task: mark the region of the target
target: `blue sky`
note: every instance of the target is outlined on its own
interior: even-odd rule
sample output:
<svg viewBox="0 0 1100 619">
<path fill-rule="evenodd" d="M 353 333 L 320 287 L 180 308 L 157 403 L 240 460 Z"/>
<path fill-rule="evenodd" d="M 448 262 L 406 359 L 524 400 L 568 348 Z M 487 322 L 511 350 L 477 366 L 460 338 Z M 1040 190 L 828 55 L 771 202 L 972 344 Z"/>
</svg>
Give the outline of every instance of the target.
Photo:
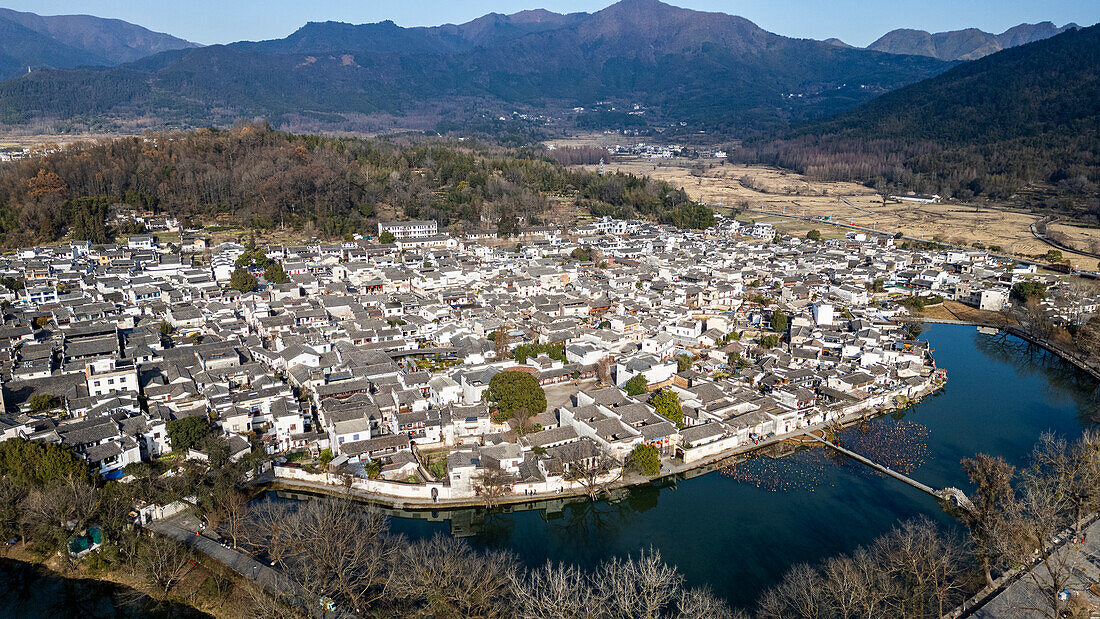
<svg viewBox="0 0 1100 619">
<path fill-rule="evenodd" d="M 43 14 L 81 13 L 122 19 L 197 42 L 209 44 L 284 37 L 308 21 L 330 20 L 360 23 L 391 19 L 402 26 L 431 25 L 464 22 L 489 12 L 509 13 L 532 8 L 544 8 L 557 12 L 596 11 L 612 3 L 606 0 L 171 0 L 0 0 L 0 6 Z M 1100 22 L 1100 0 L 670 0 L 670 4 L 701 10 L 724 12 L 744 16 L 767 30 L 787 36 L 823 39 L 836 36 L 851 44 L 866 45 L 891 29 L 903 27 L 937 31 L 975 27 L 996 33 L 1022 22 L 1052 21 L 1059 25 L 1072 21 L 1084 26 Z"/>
</svg>

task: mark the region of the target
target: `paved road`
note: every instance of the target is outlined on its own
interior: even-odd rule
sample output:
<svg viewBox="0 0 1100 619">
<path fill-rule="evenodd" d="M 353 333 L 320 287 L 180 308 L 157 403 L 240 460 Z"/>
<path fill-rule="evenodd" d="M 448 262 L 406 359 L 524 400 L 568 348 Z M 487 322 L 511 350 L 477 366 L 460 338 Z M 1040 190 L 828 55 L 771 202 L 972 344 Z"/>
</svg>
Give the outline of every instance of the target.
<svg viewBox="0 0 1100 619">
<path fill-rule="evenodd" d="M 296 590 L 296 585 L 276 570 L 233 548 L 228 548 L 206 535 L 195 535 L 198 528 L 198 521 L 190 514 L 182 514 L 166 519 L 154 521 L 146 526 L 153 531 L 176 539 L 229 567 L 245 577 L 258 583 L 272 594 L 281 594 Z"/>
<path fill-rule="evenodd" d="M 1039 618 L 1047 616 L 1036 610 L 1024 610 L 1028 608 L 1042 609 L 1046 606 L 1030 575 L 1024 574 L 1002 590 L 993 598 L 973 612 L 970 616 L 983 619 L 999 619 L 1005 617 L 1011 617 L 1021 619 Z M 1081 544 L 1070 542 L 1066 543 L 1055 552 L 1061 554 L 1070 553 L 1069 563 L 1073 566 L 1073 574 L 1068 587 L 1071 592 L 1083 595 L 1093 604 L 1100 604 L 1100 598 L 1088 591 L 1089 586 L 1100 581 L 1100 520 L 1085 529 L 1085 543 Z M 1044 569 L 1041 565 L 1034 568 L 1042 581 L 1047 579 Z"/>
</svg>

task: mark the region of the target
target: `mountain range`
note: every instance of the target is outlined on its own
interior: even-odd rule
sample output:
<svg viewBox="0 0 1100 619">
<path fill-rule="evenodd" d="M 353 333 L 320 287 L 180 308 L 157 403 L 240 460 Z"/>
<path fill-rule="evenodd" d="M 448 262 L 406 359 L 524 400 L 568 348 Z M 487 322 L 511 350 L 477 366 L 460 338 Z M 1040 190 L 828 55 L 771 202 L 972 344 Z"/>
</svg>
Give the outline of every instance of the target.
<svg viewBox="0 0 1100 619">
<path fill-rule="evenodd" d="M 1065 32 L 1050 38 L 1001 51 L 975 61 L 963 63 L 935 77 L 899 89 L 849 111 L 803 124 L 774 139 L 760 138 L 750 143 L 741 159 L 804 171 L 826 178 L 844 178 L 963 198 L 979 195 L 1006 201 L 1026 190 L 1042 188 L 1034 205 L 1078 213 L 1084 210 L 1100 221 L 1100 107 L 1096 95 L 1100 90 L 1100 25 Z"/>
<path fill-rule="evenodd" d="M 317 128 L 373 129 L 394 126 L 429 129 L 441 120 L 490 119 L 516 111 L 559 117 L 576 115 L 589 126 L 620 126 L 629 123 L 729 132 L 745 132 L 838 112 L 905 85 L 938 74 L 952 65 L 936 59 L 843 48 L 818 41 L 788 38 L 771 33 L 740 17 L 675 8 L 655 0 L 625 0 L 598 12 L 562 15 L 544 11 L 485 16 L 468 24 L 406 29 L 387 21 L 375 24 L 311 23 L 283 39 L 167 51 L 116 67 L 38 70 L 0 85 L 0 120 L 73 119 L 105 123 L 151 118 L 161 123 L 190 125 L 229 124 L 238 118 L 269 117 L 278 127 L 313 121 Z"/>
<path fill-rule="evenodd" d="M 0 79 L 11 78 L 40 67 L 65 68 L 87 65 L 109 66 L 130 62 L 161 51 L 198 47 L 192 43 L 167 34 L 157 33 L 125 21 L 82 15 L 46 16 L 0 8 Z"/>
<path fill-rule="evenodd" d="M 965 60 L 974 60 L 1005 49 L 1045 39 L 1078 27 L 1072 23 L 1059 27 L 1048 21 L 1035 24 L 1020 24 L 1000 34 L 994 34 L 973 28 L 947 32 L 931 33 L 922 30 L 904 29 L 893 30 L 869 45 L 867 49 L 889 53 L 926 56 L 946 61 Z"/>
</svg>

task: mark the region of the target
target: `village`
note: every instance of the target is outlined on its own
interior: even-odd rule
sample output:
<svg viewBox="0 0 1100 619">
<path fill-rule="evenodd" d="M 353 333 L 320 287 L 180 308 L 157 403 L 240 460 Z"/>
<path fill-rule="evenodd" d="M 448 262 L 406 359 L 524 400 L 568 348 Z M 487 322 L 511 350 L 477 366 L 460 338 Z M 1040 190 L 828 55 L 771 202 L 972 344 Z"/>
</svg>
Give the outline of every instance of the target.
<svg viewBox="0 0 1100 619">
<path fill-rule="evenodd" d="M 208 234 L 162 218 L 117 246 L 80 243 L 24 249 L 0 260 L 4 317 L 0 438 L 60 443 L 78 452 L 103 478 L 127 481 L 128 467 L 173 455 L 206 463 L 261 454 L 267 479 L 296 487 L 353 491 L 362 498 L 405 507 L 493 504 L 548 495 L 587 494 L 697 467 L 763 444 L 915 402 L 948 380 L 920 333 L 911 308 L 951 301 L 995 315 L 1007 306 L 1014 286 L 1025 280 L 1043 286 L 1042 311 L 1063 324 L 1097 311 L 1095 298 L 1059 306 L 1061 278 L 978 251 L 899 248 L 893 238 L 853 231 L 836 238 L 783 236 L 767 224 L 746 225 L 727 217 L 707 231 L 687 231 L 640 221 L 602 219 L 570 229 L 530 228 L 505 243 L 491 234 L 454 236 L 431 221 L 383 222 L 364 239 L 292 246 L 211 242 Z M 171 444 L 182 426 L 203 426 L 220 439 L 184 446 Z"/>
</svg>

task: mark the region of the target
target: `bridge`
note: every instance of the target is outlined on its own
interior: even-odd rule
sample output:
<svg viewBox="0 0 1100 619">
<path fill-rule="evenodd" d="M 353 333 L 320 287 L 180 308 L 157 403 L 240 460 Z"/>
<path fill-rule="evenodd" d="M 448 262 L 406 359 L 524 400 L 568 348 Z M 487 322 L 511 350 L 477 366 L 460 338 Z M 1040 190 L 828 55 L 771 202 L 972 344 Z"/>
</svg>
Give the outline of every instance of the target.
<svg viewBox="0 0 1100 619">
<path fill-rule="evenodd" d="M 824 439 L 811 432 L 810 436 L 817 441 L 875 470 L 900 481 L 932 496 L 939 500 L 946 501 L 957 507 L 970 511 L 974 510 L 973 504 L 962 490 L 952 487 L 937 490 L 888 467 L 877 463 L 859 454 Z"/>
</svg>

